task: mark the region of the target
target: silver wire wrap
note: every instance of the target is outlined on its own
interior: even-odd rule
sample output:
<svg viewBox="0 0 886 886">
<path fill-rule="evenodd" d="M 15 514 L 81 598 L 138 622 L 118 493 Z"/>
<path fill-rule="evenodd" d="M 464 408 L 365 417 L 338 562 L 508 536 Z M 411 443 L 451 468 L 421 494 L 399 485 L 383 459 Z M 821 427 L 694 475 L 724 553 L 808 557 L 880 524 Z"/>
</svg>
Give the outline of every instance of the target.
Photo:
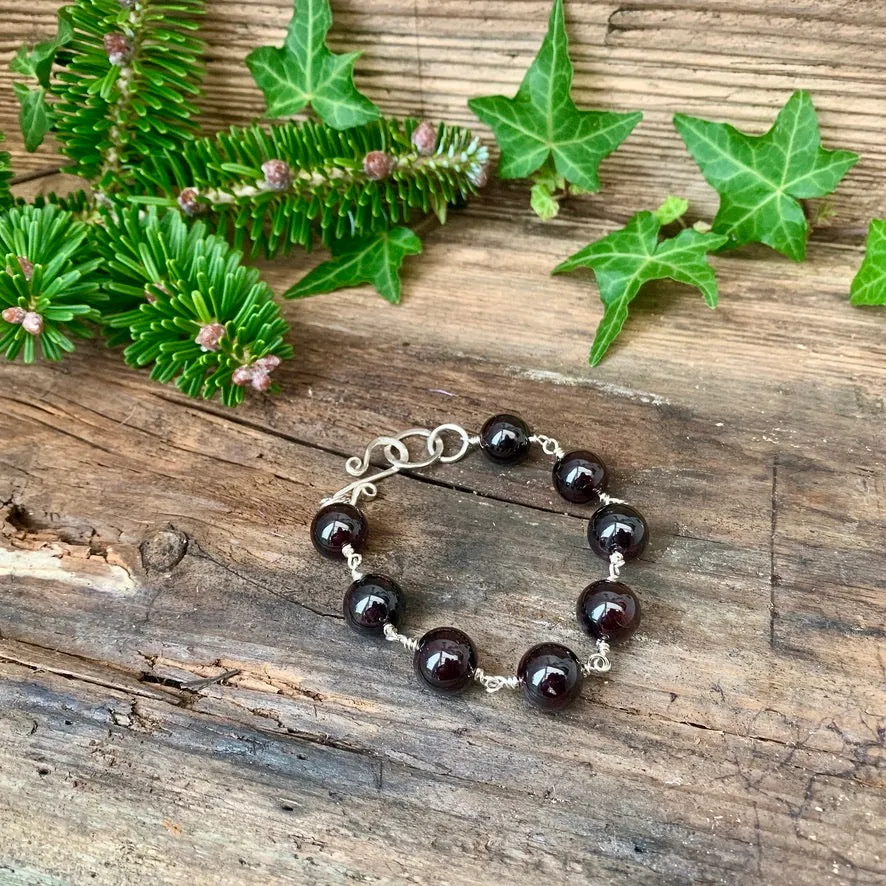
<svg viewBox="0 0 886 886">
<path fill-rule="evenodd" d="M 604 640 L 600 639 L 596 641 L 596 652 L 592 653 L 586 663 L 582 668 L 582 672 L 586 676 L 605 674 L 611 669 L 611 661 L 607 655 L 610 649 L 609 644 Z"/>
<path fill-rule="evenodd" d="M 351 545 L 347 544 L 341 549 L 346 558 L 348 567 L 351 572 L 352 577 L 354 581 L 358 581 L 364 577 L 359 568 L 362 563 L 362 555 L 354 551 Z"/>
<path fill-rule="evenodd" d="M 623 556 L 620 552 L 616 551 L 611 554 L 610 557 L 609 575 L 608 580 L 615 581 L 619 579 L 621 567 L 622 569 L 625 564 L 625 560 Z"/>
<path fill-rule="evenodd" d="M 386 640 L 393 642 L 398 642 L 404 646 L 407 650 L 414 653 L 418 648 L 419 644 L 418 640 L 398 632 L 392 624 L 386 623 L 383 629 Z"/>
<path fill-rule="evenodd" d="M 475 668 L 473 675 L 473 679 L 485 687 L 487 693 L 492 694 L 505 688 L 514 690 L 520 687 L 520 683 L 519 678 L 514 675 L 507 676 L 493 675 L 489 675 L 481 668 Z"/>
<path fill-rule="evenodd" d="M 565 453 L 557 440 L 551 437 L 543 435 L 531 435 L 529 441 L 539 443 L 544 453 L 550 456 L 554 456 L 558 459 L 564 458 Z"/>
</svg>

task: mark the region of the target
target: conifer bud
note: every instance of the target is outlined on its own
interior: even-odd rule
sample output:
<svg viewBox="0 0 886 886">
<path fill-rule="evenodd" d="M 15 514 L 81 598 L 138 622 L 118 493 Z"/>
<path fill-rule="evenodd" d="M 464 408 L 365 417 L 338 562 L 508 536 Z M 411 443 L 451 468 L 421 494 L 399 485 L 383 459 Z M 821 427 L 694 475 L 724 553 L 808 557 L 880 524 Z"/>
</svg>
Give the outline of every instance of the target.
<svg viewBox="0 0 886 886">
<path fill-rule="evenodd" d="M 20 307 L 14 306 L 3 309 L 2 317 L 6 322 L 17 325 L 22 323 L 27 313 Z"/>
<path fill-rule="evenodd" d="M 273 355 L 269 355 L 255 361 L 252 365 L 253 368 L 259 371 L 267 373 L 279 366 L 281 362 L 279 357 Z"/>
<path fill-rule="evenodd" d="M 260 392 L 267 391 L 271 384 L 271 380 L 269 374 L 266 372 L 257 372 L 253 374 L 252 381 L 252 388 Z"/>
<path fill-rule="evenodd" d="M 244 386 L 249 383 L 252 377 L 252 371 L 250 367 L 246 366 L 239 366 L 232 374 L 232 383 L 238 386 Z"/>
<path fill-rule="evenodd" d="M 225 333 L 225 326 L 219 323 L 213 323 L 202 326 L 195 339 L 195 341 L 204 352 L 213 351 L 218 351 L 220 347 L 220 341 Z"/>
<path fill-rule="evenodd" d="M 274 191 L 286 191 L 291 187 L 293 179 L 291 167 L 285 161 L 278 159 L 273 159 L 265 162 L 262 166 L 262 171 L 265 177 L 265 184 L 268 189 Z"/>
<path fill-rule="evenodd" d="M 393 168 L 394 162 L 392 157 L 388 154 L 382 151 L 370 151 L 365 157 L 363 167 L 365 174 L 372 180 L 377 181 L 387 178 L 390 174 Z"/>
<path fill-rule="evenodd" d="M 411 139 L 419 154 L 426 156 L 433 154 L 435 152 L 437 141 L 437 128 L 430 121 L 425 120 L 419 124 L 417 128 L 413 131 Z"/>
<path fill-rule="evenodd" d="M 103 45 L 109 60 L 112 65 L 121 66 L 125 65 L 132 57 L 132 46 L 130 42 L 124 34 L 117 32 L 110 32 L 103 35 Z"/>
<path fill-rule="evenodd" d="M 185 188 L 179 194 L 177 200 L 179 206 L 184 213 L 189 216 L 194 216 L 200 214 L 205 210 L 205 206 L 200 202 L 197 190 L 193 188 Z"/>
<path fill-rule="evenodd" d="M 481 188 L 485 187 L 488 182 L 488 164 L 484 164 L 469 174 L 469 179 L 476 187 Z"/>
<path fill-rule="evenodd" d="M 31 281 L 33 274 L 33 265 L 27 257 L 23 256 L 18 256 L 17 260 L 20 268 L 27 282 Z M 12 267 L 7 265 L 6 272 L 10 277 L 16 272 Z"/>
<path fill-rule="evenodd" d="M 38 313 L 30 311 L 25 313 L 21 323 L 23 329 L 32 335 L 39 335 L 43 332 L 44 324 L 43 317 Z"/>
</svg>

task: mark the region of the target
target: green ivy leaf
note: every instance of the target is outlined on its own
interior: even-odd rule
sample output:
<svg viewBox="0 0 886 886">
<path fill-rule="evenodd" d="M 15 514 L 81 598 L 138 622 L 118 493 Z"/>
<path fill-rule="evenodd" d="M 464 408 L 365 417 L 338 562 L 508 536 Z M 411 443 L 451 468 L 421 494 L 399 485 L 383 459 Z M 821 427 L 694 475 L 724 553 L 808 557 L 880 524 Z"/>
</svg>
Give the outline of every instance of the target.
<svg viewBox="0 0 886 886">
<path fill-rule="evenodd" d="M 338 130 L 365 124 L 380 117 L 380 112 L 376 105 L 358 91 L 353 81 L 353 66 L 360 53 L 333 54 L 326 45 L 326 36 L 333 22 L 329 0 L 298 0 L 283 48 L 261 47 L 247 55 L 246 62 L 260 90 L 264 93 L 267 104 L 267 116 L 275 118 L 291 117 L 310 105 L 324 122 Z"/>
<path fill-rule="evenodd" d="M 46 100 L 46 90 L 41 85 L 30 89 L 22 83 L 13 83 L 13 89 L 21 105 L 19 117 L 20 126 L 24 139 L 25 147 L 28 152 L 36 151 L 53 125 L 53 117 L 52 112 Z"/>
<path fill-rule="evenodd" d="M 600 186 L 598 172 L 599 162 L 619 147 L 643 117 L 642 113 L 621 113 L 578 110 L 570 96 L 573 70 L 569 55 L 562 0 L 555 0 L 550 17 L 548 32 L 535 59 L 527 71 L 515 97 L 493 96 L 473 98 L 467 103 L 477 117 L 492 128 L 501 150 L 499 173 L 502 178 L 526 178 L 552 158 L 556 171 L 566 180 L 589 192 L 597 192 Z"/>
<path fill-rule="evenodd" d="M 660 222 L 654 212 L 644 211 L 633 216 L 625 227 L 610 234 L 580 250 L 555 268 L 553 273 L 564 273 L 583 267 L 590 267 L 595 275 L 604 309 L 604 315 L 597 329 L 590 355 L 590 365 L 597 365 L 620 332 L 628 315 L 628 306 L 646 281 L 670 279 L 699 288 L 708 305 L 715 308 L 718 298 L 718 290 L 714 271 L 707 261 L 707 254 L 722 247 L 728 240 L 724 235 L 702 233 L 687 228 L 673 238 L 659 241 Z"/>
<path fill-rule="evenodd" d="M 38 86 L 30 87 L 22 83 L 14 83 L 13 88 L 20 105 L 19 120 L 27 151 L 33 152 L 40 146 L 54 122 L 54 116 L 46 99 L 48 92 L 52 67 L 59 49 L 71 42 L 74 32 L 70 7 L 61 7 L 58 12 L 58 34 L 51 40 L 39 43 L 30 49 L 26 46 L 20 47 L 9 65 L 12 71 L 37 81 Z"/>
<path fill-rule="evenodd" d="M 666 226 L 670 224 L 683 216 L 688 209 L 689 205 L 688 201 L 682 198 L 672 196 L 668 196 L 655 213 L 657 220 L 662 227 Z"/>
<path fill-rule="evenodd" d="M 399 303 L 401 295 L 399 271 L 406 256 L 422 252 L 422 243 L 418 236 L 406 227 L 396 227 L 371 236 L 336 242 L 332 245 L 333 258 L 320 264 L 284 294 L 284 298 L 300 298 L 369 283 L 387 300 L 394 304 Z"/>
<path fill-rule="evenodd" d="M 36 79 L 41 86 L 48 88 L 50 84 L 50 72 L 58 49 L 68 44 L 73 38 L 74 32 L 69 7 L 62 7 L 58 13 L 58 33 L 52 40 L 40 42 L 31 48 L 21 46 L 10 63 L 10 69 L 15 73 Z"/>
<path fill-rule="evenodd" d="M 886 305 L 886 220 L 874 219 L 870 224 L 867 241 L 865 258 L 851 285 L 851 305 Z"/>
<path fill-rule="evenodd" d="M 817 116 L 809 94 L 798 90 L 780 111 L 771 129 L 762 136 L 746 135 L 730 125 L 677 114 L 673 122 L 706 180 L 720 194 L 720 205 L 712 230 L 728 236 L 730 248 L 753 242 L 761 242 L 797 261 L 804 260 L 808 233 L 807 220 L 799 200 L 824 196 L 832 192 L 860 157 L 851 151 L 830 151 L 822 148 Z"/>
</svg>

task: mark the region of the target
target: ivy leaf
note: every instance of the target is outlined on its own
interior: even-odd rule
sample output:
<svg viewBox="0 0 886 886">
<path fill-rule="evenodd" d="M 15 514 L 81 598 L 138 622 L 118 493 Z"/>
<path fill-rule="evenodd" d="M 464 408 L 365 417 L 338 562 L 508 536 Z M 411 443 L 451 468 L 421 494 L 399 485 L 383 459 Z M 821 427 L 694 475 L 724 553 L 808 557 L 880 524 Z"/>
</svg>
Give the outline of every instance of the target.
<svg viewBox="0 0 886 886">
<path fill-rule="evenodd" d="M 394 304 L 399 303 L 401 295 L 401 285 L 398 272 L 406 256 L 422 252 L 422 243 L 418 236 L 406 227 L 396 227 L 371 236 L 336 242 L 332 243 L 333 258 L 317 266 L 284 294 L 284 298 L 300 298 L 369 283 L 387 300 Z"/>
<path fill-rule="evenodd" d="M 50 84 L 50 74 L 58 49 L 66 45 L 73 39 L 74 31 L 69 7 L 62 7 L 58 13 L 58 33 L 52 40 L 41 42 L 30 48 L 26 46 L 21 46 L 10 63 L 10 69 L 15 73 L 36 79 L 41 86 L 48 88 Z"/>
<path fill-rule="evenodd" d="M 21 46 L 9 64 L 12 71 L 37 81 L 38 86 L 30 87 L 22 83 L 13 83 L 13 88 L 20 105 L 19 120 L 27 152 L 35 152 L 54 123 L 54 115 L 46 99 L 48 92 L 52 67 L 59 49 L 71 42 L 74 35 L 70 7 L 61 7 L 58 12 L 58 33 L 52 40 L 41 42 L 30 48 Z"/>
<path fill-rule="evenodd" d="M 873 219 L 870 224 L 865 258 L 851 285 L 851 305 L 886 305 L 886 220 Z"/>
<path fill-rule="evenodd" d="M 580 111 L 570 97 L 573 70 L 569 55 L 562 0 L 555 0 L 550 16 L 548 32 L 535 59 L 527 71 L 515 97 L 491 96 L 473 98 L 467 103 L 478 118 L 492 128 L 501 150 L 499 173 L 502 178 L 526 178 L 552 158 L 556 173 L 588 192 L 597 192 L 600 186 L 598 168 L 601 161 L 620 146 L 642 118 L 642 113 L 620 113 L 597 111 Z"/>
<path fill-rule="evenodd" d="M 725 236 L 686 229 L 673 238 L 659 241 L 660 221 L 655 212 L 643 211 L 633 216 L 624 227 L 583 248 L 555 268 L 553 273 L 565 273 L 585 266 L 594 271 L 604 309 L 604 315 L 597 329 L 590 355 L 590 365 L 597 365 L 621 330 L 628 315 L 628 306 L 646 281 L 670 279 L 699 288 L 708 305 L 713 308 L 718 302 L 718 290 L 714 271 L 707 261 L 707 254 L 722 247 L 728 241 Z"/>
<path fill-rule="evenodd" d="M 680 218 L 685 214 L 688 209 L 689 205 L 688 201 L 683 198 L 673 196 L 669 196 L 665 200 L 655 212 L 656 217 L 660 225 L 663 227 L 668 225 Z"/>
<path fill-rule="evenodd" d="M 329 0 L 298 0 L 283 48 L 261 47 L 247 55 L 246 62 L 267 103 L 267 115 L 274 118 L 291 117 L 310 105 L 324 122 L 336 129 L 344 129 L 365 124 L 380 117 L 380 112 L 376 105 L 358 91 L 353 81 L 353 66 L 360 53 L 333 54 L 326 45 L 326 36 L 333 22 Z"/>
<path fill-rule="evenodd" d="M 804 260 L 808 230 L 807 222 L 800 200 L 824 196 L 832 192 L 843 177 L 857 163 L 858 155 L 850 151 L 822 149 L 818 120 L 809 93 L 797 90 L 780 111 L 774 124 L 766 134 L 759 136 L 745 134 L 730 125 L 677 114 L 674 124 L 707 181 L 720 194 L 720 205 L 712 230 L 728 236 L 730 248 L 753 242 L 762 242 L 796 261 Z"/>
<path fill-rule="evenodd" d="M 53 117 L 52 112 L 46 100 L 46 90 L 41 85 L 30 89 L 22 83 L 13 83 L 13 89 L 21 105 L 19 117 L 20 126 L 24 139 L 25 147 L 28 152 L 36 151 L 53 125 Z"/>
</svg>

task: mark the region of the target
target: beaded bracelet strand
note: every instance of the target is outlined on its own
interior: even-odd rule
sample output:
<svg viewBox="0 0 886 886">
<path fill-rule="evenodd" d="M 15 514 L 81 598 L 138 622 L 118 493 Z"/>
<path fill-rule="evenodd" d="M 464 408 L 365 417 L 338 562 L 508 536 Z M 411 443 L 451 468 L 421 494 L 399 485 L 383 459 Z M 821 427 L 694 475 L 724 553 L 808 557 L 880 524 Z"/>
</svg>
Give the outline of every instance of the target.
<svg viewBox="0 0 886 886">
<path fill-rule="evenodd" d="M 353 580 L 343 599 L 344 620 L 356 631 L 398 643 L 412 653 L 414 668 L 423 684 L 443 694 L 458 694 L 476 681 L 492 694 L 502 689 L 521 689 L 530 705 L 547 712 L 562 710 L 578 697 L 584 677 L 604 674 L 610 670 L 610 647 L 626 640 L 640 624 L 641 604 L 633 591 L 619 580 L 625 561 L 640 556 L 650 535 L 645 519 L 636 509 L 604 492 L 608 472 L 599 457 L 587 450 L 564 451 L 554 438 L 533 434 L 525 421 L 514 414 L 499 414 L 489 419 L 476 437 L 457 424 L 442 424 L 435 429 L 413 428 L 394 436 L 379 436 L 367 446 L 362 457 L 354 456 L 346 460 L 346 472 L 357 479 L 323 501 L 311 525 L 311 541 L 322 556 L 347 563 Z M 601 503 L 590 518 L 586 534 L 592 551 L 609 562 L 609 576 L 592 582 L 579 595 L 576 612 L 580 628 L 595 641 L 594 651 L 584 663 L 565 645 L 548 641 L 530 648 L 521 659 L 515 675 L 489 675 L 479 666 L 475 643 L 462 631 L 453 627 L 436 627 L 417 639 L 398 632 L 405 613 L 405 594 L 389 575 L 360 572 L 369 524 L 357 504 L 361 497 L 371 501 L 377 494 L 377 482 L 401 471 L 457 462 L 478 446 L 487 458 L 498 465 L 514 465 L 526 459 L 534 443 L 555 459 L 552 472 L 554 487 L 563 498 L 575 504 Z M 416 437 L 425 440 L 425 452 L 413 460 L 405 441 Z M 383 456 L 389 467 L 367 477 L 373 457 Z M 444 435 L 456 436 L 459 447 L 448 453 Z"/>
</svg>

